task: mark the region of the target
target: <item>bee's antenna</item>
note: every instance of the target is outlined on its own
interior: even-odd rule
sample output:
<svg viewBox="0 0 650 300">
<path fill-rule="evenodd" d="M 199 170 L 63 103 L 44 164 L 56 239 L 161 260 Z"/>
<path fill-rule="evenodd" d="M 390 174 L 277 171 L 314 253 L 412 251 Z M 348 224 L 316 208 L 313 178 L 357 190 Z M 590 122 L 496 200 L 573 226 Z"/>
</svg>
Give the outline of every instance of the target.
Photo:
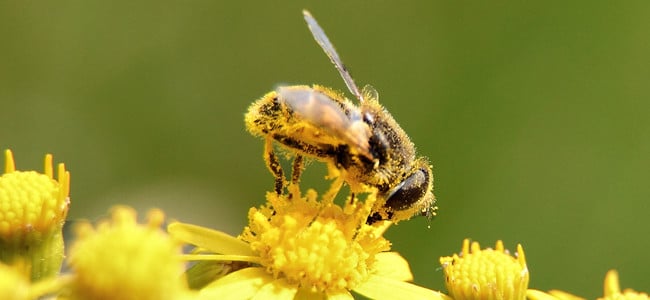
<svg viewBox="0 0 650 300">
<path fill-rule="evenodd" d="M 352 94 L 359 99 L 360 103 L 365 101 L 358 87 L 355 83 L 350 74 L 342 62 L 334 47 L 323 30 L 309 11 L 303 10 L 304 18 L 314 38 L 328 56 L 339 72 L 345 83 Z"/>
</svg>

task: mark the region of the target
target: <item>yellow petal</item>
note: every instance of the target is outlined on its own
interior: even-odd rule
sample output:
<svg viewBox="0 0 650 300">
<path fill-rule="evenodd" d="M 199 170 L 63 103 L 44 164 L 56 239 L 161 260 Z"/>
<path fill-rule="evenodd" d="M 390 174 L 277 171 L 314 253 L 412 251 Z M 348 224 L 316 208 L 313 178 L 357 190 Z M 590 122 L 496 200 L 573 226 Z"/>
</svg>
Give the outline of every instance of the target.
<svg viewBox="0 0 650 300">
<path fill-rule="evenodd" d="M 333 294 L 327 294 L 327 300 L 352 300 L 355 298 L 346 290 L 341 292 Z"/>
<path fill-rule="evenodd" d="M 252 256 L 253 254 L 249 244 L 225 233 L 207 228 L 189 224 L 175 222 L 170 224 L 167 229 L 170 235 L 179 240 L 220 254 L 232 254 L 237 255 Z"/>
<path fill-rule="evenodd" d="M 540 290 L 528 289 L 526 295 L 527 299 L 534 300 L 557 300 L 557 298 Z"/>
<path fill-rule="evenodd" d="M 526 298 L 530 300 L 585 300 L 585 299 L 565 292 L 557 290 L 551 290 L 547 293 L 542 291 L 532 289 L 528 289 L 526 294 Z"/>
<path fill-rule="evenodd" d="M 297 290 L 297 286 L 293 285 L 289 285 L 284 279 L 278 279 L 266 284 L 260 289 L 258 291 L 252 299 L 253 300 L 264 300 L 268 299 L 281 300 L 293 300 Z"/>
<path fill-rule="evenodd" d="M 413 276 L 410 270 L 408 263 L 399 253 L 395 252 L 382 252 L 377 254 L 376 255 L 376 262 L 374 268 L 376 270 L 375 275 L 389 278 L 401 281 L 413 281 Z"/>
<path fill-rule="evenodd" d="M 300 288 L 297 292 L 294 297 L 294 300 L 326 300 L 327 298 L 327 294 L 320 292 L 304 288 Z M 345 291 L 349 294 L 349 292 Z"/>
<path fill-rule="evenodd" d="M 249 299 L 255 296 L 262 287 L 274 280 L 263 268 L 251 267 L 231 273 L 215 281 L 201 290 L 199 298 L 202 299 L 218 299 L 222 300 L 235 299 Z"/>
<path fill-rule="evenodd" d="M 563 291 L 557 290 L 549 290 L 549 292 L 548 293 L 554 296 L 555 296 L 556 299 L 567 300 L 585 300 L 585 298 L 579 297 Z"/>
<path fill-rule="evenodd" d="M 621 293 L 618 272 L 615 270 L 609 270 L 606 275 L 605 279 L 604 288 L 604 293 L 605 297 L 610 296 L 616 295 Z"/>
<path fill-rule="evenodd" d="M 453 300 L 442 293 L 431 290 L 409 283 L 384 277 L 376 276 L 371 276 L 368 280 L 353 290 L 356 292 L 371 299 L 436 299 Z"/>
</svg>

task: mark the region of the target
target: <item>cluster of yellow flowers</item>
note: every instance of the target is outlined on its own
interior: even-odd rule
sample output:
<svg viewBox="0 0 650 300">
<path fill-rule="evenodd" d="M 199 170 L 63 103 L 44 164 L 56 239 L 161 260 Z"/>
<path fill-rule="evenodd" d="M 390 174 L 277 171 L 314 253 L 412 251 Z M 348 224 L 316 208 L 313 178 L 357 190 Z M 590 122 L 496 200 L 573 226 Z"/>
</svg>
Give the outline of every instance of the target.
<svg viewBox="0 0 650 300">
<path fill-rule="evenodd" d="M 493 248 L 481 249 L 478 243 L 465 240 L 460 253 L 440 258 L 447 290 L 446 294 L 409 283 L 414 279 L 407 262 L 399 253 L 389 251 L 392 244 L 382 236 L 391 223 L 367 225 L 365 221 L 376 196 L 372 193 L 364 200 L 339 205 L 318 197 L 315 191 L 309 189 L 303 196 L 295 185 L 288 195 L 267 194 L 265 205 L 249 209 L 248 225 L 237 238 L 218 231 L 189 224 L 173 222 L 164 229 L 165 215 L 159 210 L 150 211 L 144 224 L 138 223 L 136 212 L 131 208 L 120 206 L 113 207 L 111 218 L 94 225 L 84 221 L 75 226 L 76 236 L 67 246 L 67 258 L 64 254 L 63 226 L 70 203 L 69 194 L 70 175 L 62 163 L 58 165 L 57 179 L 53 177 L 52 155 L 45 155 L 45 173 L 16 170 L 12 153 L 8 149 L 5 153 L 5 170 L 0 179 L 0 299 L 334 299 L 352 299 L 354 293 L 373 299 L 583 299 L 561 291 L 544 292 L 528 288 L 529 274 L 521 244 L 512 256 L 499 240 Z M 606 275 L 604 299 L 648 299 L 648 295 L 630 290 L 620 290 L 617 272 L 611 271 Z M 189 253 L 183 254 L 183 245 L 195 246 Z M 65 256 L 65 272 L 61 271 Z"/>
</svg>

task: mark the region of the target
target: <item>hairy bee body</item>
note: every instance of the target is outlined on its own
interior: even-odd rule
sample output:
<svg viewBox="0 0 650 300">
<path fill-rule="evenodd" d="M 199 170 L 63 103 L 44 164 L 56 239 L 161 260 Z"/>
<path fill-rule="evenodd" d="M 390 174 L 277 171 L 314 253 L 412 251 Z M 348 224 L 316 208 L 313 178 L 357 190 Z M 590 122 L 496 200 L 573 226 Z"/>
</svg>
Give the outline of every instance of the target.
<svg viewBox="0 0 650 300">
<path fill-rule="evenodd" d="M 340 171 L 340 175 L 354 193 L 368 191 L 367 187 L 377 188 L 380 201 L 376 202 L 367 223 L 383 220 L 401 221 L 420 213 L 432 214 L 434 199 L 432 191 L 433 179 L 429 163 L 426 157 L 416 157 L 415 147 L 403 130 L 386 109 L 379 104 L 376 91 L 368 86 L 360 92 L 340 61 L 329 41 L 311 15 L 305 11 L 305 17 L 315 38 L 335 64 L 350 89 L 361 102 L 357 105 L 340 94 L 323 86 L 285 86 L 268 93 L 251 105 L 245 117 L 247 129 L 251 134 L 267 139 L 265 155 L 268 167 L 276 177 L 276 192 L 281 193 L 284 185 L 284 175 L 273 152 L 271 141 L 275 141 L 299 156 L 306 156 L 325 162 Z"/>
<path fill-rule="evenodd" d="M 282 87 L 278 90 L 269 93 L 251 105 L 245 119 L 249 131 L 254 135 L 263 137 L 270 136 L 282 144 L 309 156 L 325 157 L 330 156 L 334 146 L 341 144 L 357 144 L 355 148 L 366 153 L 368 148 L 369 128 L 364 124 L 360 123 L 361 117 L 357 108 L 351 102 L 335 92 L 327 88 L 315 85 L 314 87 L 304 86 L 296 86 Z"/>
</svg>

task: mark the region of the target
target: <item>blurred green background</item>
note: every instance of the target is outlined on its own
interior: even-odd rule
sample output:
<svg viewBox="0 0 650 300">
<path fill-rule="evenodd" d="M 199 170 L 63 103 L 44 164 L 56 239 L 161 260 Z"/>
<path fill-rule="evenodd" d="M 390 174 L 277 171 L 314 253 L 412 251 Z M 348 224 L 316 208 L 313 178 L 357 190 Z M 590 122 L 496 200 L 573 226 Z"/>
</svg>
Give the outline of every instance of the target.
<svg viewBox="0 0 650 300">
<path fill-rule="evenodd" d="M 360 85 L 371 84 L 380 92 L 380 99 L 416 143 L 419 153 L 433 160 L 439 215 L 430 223 L 423 217 L 400 223 L 387 232 L 397 250 L 411 262 L 417 283 L 434 289 L 445 289 L 437 257 L 460 251 L 462 238 L 469 237 L 488 247 L 501 238 L 511 251 L 521 242 L 526 250 L 532 288 L 564 290 L 591 298 L 602 294 L 602 281 L 608 268 L 619 269 L 623 286 L 648 291 L 650 228 L 647 221 L 650 197 L 650 5 L 647 1 L 567 3 L 563 1 L 478 3 L 461 1 L 326 1 L 255 2 L 179 1 L 63 1 L 1 1 L 0 11 L 0 147 L 13 149 L 19 169 L 40 169 L 44 153 L 53 153 L 56 162 L 65 162 L 72 174 L 72 204 L 69 219 L 99 219 L 114 203 L 130 204 L 142 212 L 151 207 L 162 207 L 171 218 L 218 228 L 236 235 L 245 224 L 248 207 L 262 203 L 265 191 L 272 189 L 272 178 L 261 160 L 262 142 L 245 132 L 242 116 L 248 105 L 279 84 L 321 84 L 343 90 L 345 85 L 310 35 L 300 13 L 304 7 L 310 10 L 322 25 Z M 302 186 L 323 187 L 323 167 L 312 162 Z"/>
</svg>

